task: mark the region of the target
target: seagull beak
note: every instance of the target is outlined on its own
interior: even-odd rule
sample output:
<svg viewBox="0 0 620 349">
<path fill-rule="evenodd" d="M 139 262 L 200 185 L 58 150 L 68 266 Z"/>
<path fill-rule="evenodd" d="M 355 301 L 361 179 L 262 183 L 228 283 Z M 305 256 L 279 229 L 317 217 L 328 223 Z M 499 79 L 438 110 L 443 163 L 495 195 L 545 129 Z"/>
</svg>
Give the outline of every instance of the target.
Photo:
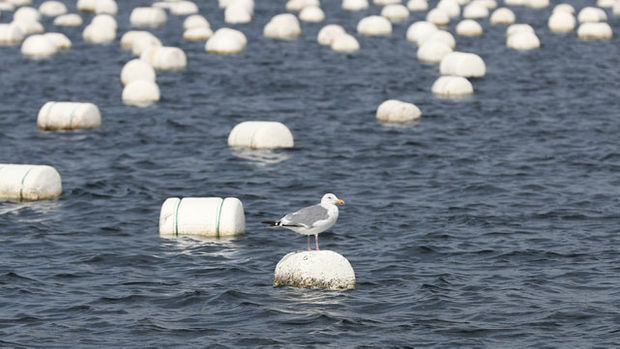
<svg viewBox="0 0 620 349">
<path fill-rule="evenodd" d="M 338 198 L 337 203 L 344 205 L 345 202 L 343 200 L 339 199 Z"/>
</svg>

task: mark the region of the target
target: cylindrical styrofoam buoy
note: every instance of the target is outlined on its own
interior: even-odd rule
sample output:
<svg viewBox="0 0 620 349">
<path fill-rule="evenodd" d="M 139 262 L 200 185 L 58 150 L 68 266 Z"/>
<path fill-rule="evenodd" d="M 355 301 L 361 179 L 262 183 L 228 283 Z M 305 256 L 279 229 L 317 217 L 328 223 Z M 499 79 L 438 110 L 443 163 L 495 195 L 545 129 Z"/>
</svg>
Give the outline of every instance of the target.
<svg viewBox="0 0 620 349">
<path fill-rule="evenodd" d="M 107 14 L 99 14 L 101 15 L 97 15 L 92 19 L 90 24 L 93 25 L 108 27 L 114 30 L 115 31 L 117 30 L 118 26 L 116 19 L 111 15 Z"/>
<path fill-rule="evenodd" d="M 441 0 L 436 4 L 436 9 L 441 11 L 445 13 L 449 18 L 456 18 L 460 16 L 461 12 L 460 5 L 458 1 L 456 0 Z"/>
<path fill-rule="evenodd" d="M 184 30 L 187 30 L 191 28 L 202 27 L 210 28 L 210 23 L 201 15 L 192 15 L 190 16 L 189 16 L 184 20 L 183 25 Z"/>
<path fill-rule="evenodd" d="M 238 235 L 245 231 L 245 216 L 242 202 L 238 199 L 233 197 L 222 198 L 218 197 L 191 197 L 181 198 L 173 197 L 165 200 L 161 207 L 159 223 L 159 231 L 161 236 L 195 235 L 209 237 L 225 237 Z"/>
<path fill-rule="evenodd" d="M 612 29 L 608 23 L 604 22 L 587 22 L 581 24 L 577 30 L 577 34 L 580 39 L 610 39 L 613 37 L 613 33 Z"/>
<path fill-rule="evenodd" d="M 468 5 L 463 9 L 463 18 L 468 19 L 478 19 L 485 18 L 489 16 L 489 12 L 488 8 L 483 5 L 482 3 L 474 1 Z"/>
<path fill-rule="evenodd" d="M 470 19 L 465 19 L 458 23 L 454 31 L 459 35 L 464 36 L 479 36 L 483 34 L 483 28 L 479 23 L 474 20 Z"/>
<path fill-rule="evenodd" d="M 425 38 L 436 31 L 439 30 L 435 24 L 425 21 L 419 21 L 415 22 L 409 26 L 406 33 L 406 37 L 407 41 L 418 43 L 422 42 L 424 38 Z"/>
<path fill-rule="evenodd" d="M 199 12 L 199 9 L 197 5 L 191 1 L 178 1 L 176 2 L 171 2 L 169 3 L 170 5 L 169 9 L 172 14 L 177 15 L 186 15 L 195 14 Z"/>
<path fill-rule="evenodd" d="M 442 76 L 436 80 L 432 86 L 432 93 L 438 96 L 445 97 L 462 97 L 470 95 L 474 93 L 472 84 L 465 78 L 457 76 Z"/>
<path fill-rule="evenodd" d="M 15 9 L 15 5 L 9 2 L 0 2 L 0 11 L 14 11 Z"/>
<path fill-rule="evenodd" d="M 549 0 L 526 0 L 525 3 L 526 6 L 530 8 L 536 9 L 540 9 L 545 8 L 549 6 Z"/>
<path fill-rule="evenodd" d="M 57 50 L 69 49 L 73 46 L 70 40 L 65 34 L 56 32 L 49 32 L 42 35 L 44 36 L 51 40 L 56 46 Z"/>
<path fill-rule="evenodd" d="M 62 192 L 62 188 L 61 177 L 55 168 L 45 165 L 0 164 L 0 200 L 7 200 L 14 201 L 51 199 L 60 196 Z"/>
<path fill-rule="evenodd" d="M 116 37 L 116 30 L 112 27 L 105 26 L 101 25 L 96 25 L 90 24 L 84 28 L 82 35 L 83 39 L 87 42 L 96 43 L 100 44 L 107 43 L 114 41 Z"/>
<path fill-rule="evenodd" d="M 407 3 L 407 8 L 412 12 L 424 11 L 428 10 L 428 1 L 426 0 L 409 0 Z"/>
<path fill-rule="evenodd" d="M 369 6 L 368 0 L 342 0 L 342 9 L 348 11 L 359 11 L 365 9 L 367 9 Z"/>
<path fill-rule="evenodd" d="M 89 103 L 63 102 L 47 102 L 41 108 L 38 114 L 37 121 L 37 128 L 43 130 L 59 130 L 88 129 L 97 128 L 101 126 L 101 117 L 100 112 L 96 105 Z"/>
<path fill-rule="evenodd" d="M 453 51 L 448 45 L 440 41 L 436 41 L 428 40 L 419 47 L 417 51 L 417 56 L 418 60 L 422 62 L 433 63 L 439 63 L 445 56 Z"/>
<path fill-rule="evenodd" d="M 67 13 L 67 8 L 63 3 L 59 1 L 45 1 L 40 5 L 38 9 L 40 13 L 44 16 L 51 17 L 55 17 Z"/>
<path fill-rule="evenodd" d="M 372 15 L 372 16 L 365 17 L 360 20 L 357 25 L 357 32 L 363 35 L 370 36 L 384 36 L 392 34 L 392 25 L 390 21 L 385 17 Z"/>
<path fill-rule="evenodd" d="M 484 62 L 481 57 L 473 53 L 457 52 L 452 52 L 443 58 L 440 64 L 440 73 L 443 75 L 448 75 L 466 77 L 483 77 L 486 72 L 486 67 Z"/>
<path fill-rule="evenodd" d="M 225 23 L 232 24 L 240 24 L 247 23 L 251 22 L 252 18 L 252 12 L 245 6 L 241 4 L 234 3 L 225 8 Z"/>
<path fill-rule="evenodd" d="M 301 21 L 314 23 L 321 22 L 325 19 L 325 15 L 323 11 L 320 7 L 316 6 L 307 6 L 302 9 L 299 14 L 299 18 Z"/>
<path fill-rule="evenodd" d="M 360 47 L 359 43 L 356 38 L 351 35 L 346 33 L 342 33 L 334 38 L 330 46 L 333 51 L 340 52 L 352 52 L 359 51 Z"/>
<path fill-rule="evenodd" d="M 301 29 L 300 24 L 296 16 L 289 14 L 278 14 L 271 18 L 271 20 L 264 26 L 263 34 L 265 37 L 283 40 L 293 40 L 298 38 L 301 34 Z"/>
<path fill-rule="evenodd" d="M 588 6 L 580 10 L 578 14 L 578 20 L 580 23 L 591 22 L 602 22 L 607 20 L 606 14 L 604 10 L 600 8 Z"/>
<path fill-rule="evenodd" d="M 78 0 L 76 6 L 79 11 L 86 12 L 94 12 L 97 0 Z"/>
<path fill-rule="evenodd" d="M 383 102 L 377 109 L 376 114 L 376 118 L 381 121 L 394 122 L 406 122 L 411 121 L 417 119 L 421 117 L 421 112 L 419 108 L 414 104 L 401 101 L 395 99 L 391 99 Z"/>
<path fill-rule="evenodd" d="M 155 70 L 178 70 L 185 69 L 187 65 L 187 59 L 183 50 L 179 48 L 163 46 L 159 47 L 155 46 L 151 46 L 144 51 L 139 58 L 150 64 Z"/>
<path fill-rule="evenodd" d="M 135 80 L 125 86 L 122 93 L 122 102 L 127 105 L 132 105 L 141 107 L 145 107 L 157 102 L 160 100 L 160 91 L 158 86 L 155 82 L 144 80 Z"/>
<path fill-rule="evenodd" d="M 559 11 L 553 13 L 548 20 L 548 26 L 551 32 L 558 33 L 563 33 L 570 32 L 574 30 L 576 25 L 576 20 L 573 14 L 566 12 Z"/>
<path fill-rule="evenodd" d="M 44 32 L 44 28 L 42 24 L 40 22 L 26 19 L 21 19 L 23 20 L 13 20 L 12 25 L 14 25 L 18 26 L 24 35 L 43 33 Z"/>
<path fill-rule="evenodd" d="M 513 24 L 509 26 L 508 26 L 506 30 L 506 35 L 507 37 L 511 35 L 515 34 L 519 32 L 527 32 L 535 34 L 533 27 L 528 24 Z"/>
<path fill-rule="evenodd" d="M 429 35 L 418 40 L 418 45 L 422 45 L 427 42 L 433 41 L 437 42 L 441 42 L 445 44 L 452 49 L 454 49 L 456 42 L 452 34 L 447 31 L 443 30 L 438 30 L 429 34 Z"/>
<path fill-rule="evenodd" d="M 134 55 L 141 55 L 143 52 L 152 47 L 161 47 L 162 45 L 161 41 L 155 36 L 149 32 L 145 31 L 130 31 L 121 36 L 121 48 L 126 49 L 130 49 Z"/>
<path fill-rule="evenodd" d="M 195 28 L 190 28 L 185 30 L 183 34 L 183 39 L 187 41 L 201 41 L 210 39 L 213 35 L 213 34 L 212 30 L 208 27 L 193 27 Z"/>
<path fill-rule="evenodd" d="M 115 0 L 97 0 L 94 7 L 94 12 L 98 14 L 105 14 L 116 15 L 118 12 L 118 6 Z"/>
<path fill-rule="evenodd" d="M 379 6 L 386 6 L 388 5 L 401 3 L 402 0 L 373 0 L 373 4 Z"/>
<path fill-rule="evenodd" d="M 430 22 L 438 26 L 443 27 L 448 26 L 450 22 L 450 17 L 445 11 L 438 8 L 434 8 L 427 13 L 426 17 L 426 21 Z"/>
<path fill-rule="evenodd" d="M 409 11 L 404 5 L 400 4 L 391 4 L 385 6 L 381 11 L 381 16 L 382 16 L 390 20 L 391 22 L 396 23 L 400 22 L 405 21 L 409 18 Z"/>
<path fill-rule="evenodd" d="M 346 33 L 345 29 L 340 25 L 335 24 L 331 24 L 323 27 L 319 32 L 317 36 L 317 40 L 320 45 L 331 45 L 331 44 L 336 36 Z"/>
<path fill-rule="evenodd" d="M 122 69 L 121 74 L 121 82 L 123 86 L 127 85 L 131 82 L 139 80 L 144 80 L 154 82 L 156 81 L 156 73 L 152 66 L 148 63 L 140 59 L 133 59 L 126 63 Z"/>
<path fill-rule="evenodd" d="M 236 125 L 229 134 L 228 141 L 229 146 L 257 149 L 292 148 L 294 144 L 293 136 L 289 129 L 283 124 L 279 122 L 265 121 L 246 121 Z"/>
<path fill-rule="evenodd" d="M 565 3 L 561 3 L 563 4 L 559 4 L 554 7 L 552 13 L 561 12 L 566 12 L 574 15 L 575 13 L 575 9 L 572 5 Z"/>
<path fill-rule="evenodd" d="M 55 43 L 49 38 L 42 35 L 34 35 L 27 37 L 22 44 L 21 49 L 21 53 L 25 56 L 40 58 L 52 56 L 57 53 L 57 48 Z"/>
<path fill-rule="evenodd" d="M 514 24 L 515 20 L 515 15 L 513 11 L 507 8 L 504 7 L 496 9 L 491 15 L 490 20 L 490 25 L 507 25 Z"/>
<path fill-rule="evenodd" d="M 274 279 L 273 286 L 291 286 L 308 288 L 337 290 L 340 289 L 354 289 L 356 281 L 354 271 L 351 265 L 347 259 L 334 251 L 326 250 L 314 251 L 292 252 L 284 256 L 277 264 L 274 273 Z"/>
<path fill-rule="evenodd" d="M 240 31 L 229 28 L 220 28 L 215 32 L 211 38 L 209 38 L 205 45 L 205 50 L 210 53 L 223 54 L 234 54 L 242 52 L 247 44 L 247 37 Z"/>
<path fill-rule="evenodd" d="M 597 0 L 596 4 L 598 7 L 605 8 L 612 8 L 617 1 L 615 0 Z"/>
<path fill-rule="evenodd" d="M 20 43 L 24 38 L 24 33 L 18 25 L 14 24 L 8 24 L 2 23 L 4 24 L 0 24 L 0 45 L 11 45 Z"/>
<path fill-rule="evenodd" d="M 67 27 L 76 26 L 80 26 L 84 23 L 83 22 L 82 18 L 77 14 L 66 14 L 58 16 L 54 19 L 53 24 L 57 26 L 69 26 Z"/>
<path fill-rule="evenodd" d="M 506 44 L 508 48 L 519 50 L 528 50 L 538 48 L 540 47 L 540 42 L 536 34 L 528 31 L 522 31 L 510 34 L 507 38 Z"/>
<path fill-rule="evenodd" d="M 13 21 L 17 21 L 36 22 L 40 21 L 41 17 L 41 15 L 38 10 L 32 7 L 28 6 L 23 6 L 25 7 L 21 7 L 14 12 L 13 17 Z"/>
<path fill-rule="evenodd" d="M 130 17 L 130 25 L 137 27 L 158 27 L 166 24 L 167 18 L 165 11 L 163 9 L 154 7 L 137 7 L 132 10 Z"/>
<path fill-rule="evenodd" d="M 304 8 L 310 6 L 320 6 L 320 4 L 319 0 L 289 0 L 286 4 L 285 6 L 286 10 L 291 11 L 299 12 L 300 11 Z"/>
</svg>

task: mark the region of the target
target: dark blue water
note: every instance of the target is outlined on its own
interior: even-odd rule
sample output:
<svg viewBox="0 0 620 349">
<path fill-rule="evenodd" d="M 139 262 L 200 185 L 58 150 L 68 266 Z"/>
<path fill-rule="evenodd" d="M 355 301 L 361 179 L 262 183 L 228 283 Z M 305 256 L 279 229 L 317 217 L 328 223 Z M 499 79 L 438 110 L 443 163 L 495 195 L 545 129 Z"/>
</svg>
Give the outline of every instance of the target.
<svg viewBox="0 0 620 349">
<path fill-rule="evenodd" d="M 303 37 L 291 43 L 263 39 L 262 28 L 272 15 L 283 12 L 285 1 L 257 1 L 253 23 L 238 26 L 250 41 L 243 54 L 225 57 L 205 53 L 204 43 L 182 42 L 182 17 L 169 16 L 167 26 L 153 31 L 166 45 L 183 47 L 189 58 L 187 71 L 157 73 L 163 100 L 147 109 L 121 105 L 120 71 L 132 56 L 117 44 L 93 45 L 81 41 L 81 29 L 56 28 L 46 19 L 45 28 L 67 33 L 75 47 L 45 61 L 22 58 L 18 47 L 0 47 L 0 163 L 52 164 L 62 174 L 64 191 L 58 200 L 24 203 L 0 203 L 0 345 L 5 346 L 226 346 L 519 347 L 613 347 L 620 337 L 620 201 L 620 70 L 620 22 L 608 12 L 616 37 L 606 41 L 579 41 L 574 33 L 553 36 L 545 26 L 551 9 L 513 8 L 519 21 L 533 25 L 543 46 L 527 53 L 505 48 L 504 26 L 492 27 L 483 19 L 484 35 L 478 38 L 457 37 L 457 49 L 481 54 L 487 65 L 487 76 L 473 81 L 475 93 L 471 98 L 452 100 L 433 97 L 429 89 L 439 75 L 437 66 L 417 63 L 415 46 L 404 40 L 408 24 L 397 25 L 388 38 L 358 37 L 362 50 L 352 55 L 338 54 L 316 44 L 316 34 L 324 23 L 341 23 L 352 34 L 359 18 L 381 11 L 375 6 L 361 13 L 345 13 L 337 1 L 323 3 L 328 20 L 321 24 L 303 24 Z M 321 246 L 346 256 L 356 271 L 357 289 L 343 292 L 271 287 L 275 264 L 290 251 L 305 249 L 305 237 L 286 230 L 268 229 L 258 222 L 319 201 L 324 192 L 333 192 L 347 201 L 333 230 L 321 235 Z M 248 232 L 232 240 L 163 239 L 158 236 L 159 209 L 168 196 L 236 196 L 244 202 Z M 98 130 L 67 132 L 37 132 L 36 113 L 47 100 L 90 101 L 100 106 L 104 125 Z M 284 122 L 296 136 L 294 150 L 259 152 L 229 150 L 225 142 L 231 127 L 244 120 L 274 120 Z M 424 114 L 419 122 L 401 126 L 376 122 L 375 108 L 389 97 L 416 103 Z M 197 2 L 214 29 L 225 25 L 216 1 Z M 129 9 L 150 1 L 119 1 L 119 36 L 129 29 Z M 578 10 L 591 2 L 573 1 Z M 1 21 L 10 21 L 11 12 L 4 12 Z M 424 18 L 416 12 L 409 23 Z"/>
</svg>

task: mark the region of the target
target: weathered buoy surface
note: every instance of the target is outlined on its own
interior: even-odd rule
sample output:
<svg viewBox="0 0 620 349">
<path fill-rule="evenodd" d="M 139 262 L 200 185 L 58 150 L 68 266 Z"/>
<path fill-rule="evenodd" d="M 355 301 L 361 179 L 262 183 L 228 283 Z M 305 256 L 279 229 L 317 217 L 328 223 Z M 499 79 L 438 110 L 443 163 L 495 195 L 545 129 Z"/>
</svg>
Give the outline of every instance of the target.
<svg viewBox="0 0 620 349">
<path fill-rule="evenodd" d="M 40 5 L 38 11 L 44 16 L 51 17 L 55 17 L 66 13 L 67 9 L 65 5 L 61 2 L 57 1 L 45 1 Z"/>
<path fill-rule="evenodd" d="M 51 166 L 43 165 L 2 164 L 0 164 L 0 200 L 21 201 L 27 200 L 29 201 L 55 198 L 61 195 L 62 189 L 61 178 L 57 170 Z"/>
<path fill-rule="evenodd" d="M 187 30 L 191 28 L 202 27 L 210 28 L 210 23 L 201 15 L 192 15 L 190 16 L 189 16 L 184 20 L 183 25 L 184 30 Z"/>
<path fill-rule="evenodd" d="M 121 71 L 121 82 L 123 86 L 124 86 L 134 81 L 140 80 L 144 80 L 154 82 L 156 81 L 156 73 L 152 66 L 148 63 L 140 59 L 133 59 L 126 63 L 123 67 Z"/>
<path fill-rule="evenodd" d="M 445 56 L 453 51 L 448 45 L 440 41 L 427 40 L 418 48 L 417 52 L 417 56 L 418 60 L 422 62 L 433 63 L 439 63 Z"/>
<path fill-rule="evenodd" d="M 130 25 L 137 27 L 157 27 L 165 25 L 167 21 L 167 17 L 165 12 L 163 9 L 154 7 L 137 7 L 132 10 L 130 17 Z"/>
<path fill-rule="evenodd" d="M 2 23 L 4 24 L 0 24 L 0 45 L 11 45 L 19 43 L 24 39 L 24 33 L 18 25 L 14 24 L 8 24 Z"/>
<path fill-rule="evenodd" d="M 419 44 L 421 42 L 427 37 L 436 31 L 439 30 L 435 24 L 425 21 L 419 21 L 411 24 L 408 28 L 406 33 L 406 37 L 407 41 L 414 42 Z"/>
<path fill-rule="evenodd" d="M 116 15 L 118 12 L 118 6 L 115 0 L 96 0 L 94 8 L 94 12 L 98 14 L 105 14 Z"/>
<path fill-rule="evenodd" d="M 578 14 L 578 20 L 580 23 L 593 22 L 602 22 L 607 20 L 607 16 L 605 11 L 603 9 L 595 7 L 587 6 L 580 10 Z"/>
<path fill-rule="evenodd" d="M 508 48 L 519 50 L 528 50 L 535 49 L 540 47 L 540 42 L 536 34 L 532 32 L 526 31 L 520 31 L 513 34 L 510 34 L 507 38 L 506 44 Z"/>
<path fill-rule="evenodd" d="M 252 14 L 251 10 L 244 5 L 240 3 L 233 3 L 225 8 L 225 23 L 232 24 L 242 24 L 251 22 L 252 18 Z"/>
<path fill-rule="evenodd" d="M 205 50 L 210 53 L 223 54 L 235 54 L 243 51 L 243 50 L 247 44 L 247 37 L 240 31 L 229 28 L 219 28 L 208 40 L 205 45 Z"/>
<path fill-rule="evenodd" d="M 57 26 L 68 26 L 66 27 L 80 26 L 84 23 L 81 17 L 77 14 L 64 14 L 59 16 L 54 19 L 53 24 Z"/>
<path fill-rule="evenodd" d="M 415 104 L 409 103 L 394 99 L 390 99 L 383 102 L 377 109 L 376 114 L 376 118 L 381 121 L 394 122 L 406 122 L 414 120 L 420 118 L 422 114 L 419 108 Z"/>
<path fill-rule="evenodd" d="M 294 40 L 298 38 L 301 34 L 301 27 L 299 21 L 295 15 L 291 14 L 278 14 L 271 18 L 271 19 L 265 26 L 263 32 L 263 36 L 270 38 L 284 40 Z"/>
<path fill-rule="evenodd" d="M 323 11 L 320 7 L 316 6 L 307 6 L 302 9 L 299 14 L 299 18 L 301 21 L 314 23 L 321 22 L 325 19 L 325 15 Z"/>
<path fill-rule="evenodd" d="M 483 34 L 483 28 L 479 23 L 474 20 L 470 19 L 464 19 L 457 24 L 455 31 L 458 35 L 465 36 L 479 36 Z"/>
<path fill-rule="evenodd" d="M 466 77 L 483 77 L 486 72 L 486 67 L 484 62 L 481 57 L 473 53 L 459 52 L 452 52 L 443 58 L 440 64 L 440 71 L 442 75 L 448 75 Z"/>
<path fill-rule="evenodd" d="M 392 34 L 392 25 L 390 21 L 386 18 L 381 16 L 376 16 L 374 15 L 363 18 L 358 22 L 357 27 L 357 32 L 363 35 L 370 36 L 384 36 Z"/>
<path fill-rule="evenodd" d="M 94 12 L 97 0 L 78 0 L 76 6 L 79 11 L 86 12 Z"/>
<path fill-rule="evenodd" d="M 25 39 L 21 47 L 21 51 L 22 55 L 37 58 L 42 58 L 52 56 L 57 53 L 57 48 L 55 43 L 49 38 L 43 35 L 32 35 Z"/>
<path fill-rule="evenodd" d="M 228 146 L 243 147 L 257 149 L 290 148 L 294 146 L 294 141 L 293 136 L 289 129 L 283 124 L 279 122 L 267 121 L 247 121 L 237 124 L 231 131 L 228 138 Z"/>
<path fill-rule="evenodd" d="M 430 22 L 438 26 L 445 27 L 443 26 L 448 26 L 450 22 L 450 16 L 443 10 L 438 8 L 434 8 L 427 13 L 426 17 L 426 21 Z"/>
<path fill-rule="evenodd" d="M 159 223 L 159 231 L 161 236 L 195 235 L 210 237 L 219 237 L 234 236 L 245 232 L 245 216 L 242 202 L 238 199 L 233 197 L 222 198 L 218 197 L 189 197 L 183 198 L 173 197 L 165 200 L 161 207 Z"/>
<path fill-rule="evenodd" d="M 405 21 L 409 18 L 409 11 L 404 5 L 400 4 L 392 4 L 384 6 L 381 11 L 381 15 L 389 20 L 394 23 Z"/>
<path fill-rule="evenodd" d="M 185 69 L 187 65 L 187 59 L 183 50 L 177 47 L 159 46 L 151 46 L 142 52 L 139 58 L 150 64 L 155 70 L 178 70 Z"/>
<path fill-rule="evenodd" d="M 356 284 L 355 273 L 349 261 L 341 255 L 331 250 L 321 250 L 319 251 L 314 251 L 292 252 L 284 256 L 278 263 L 275 268 L 273 286 L 291 286 L 309 288 L 334 290 L 345 289 L 354 289 Z"/>
<path fill-rule="evenodd" d="M 320 45 L 331 45 L 335 37 L 342 34 L 346 33 L 345 29 L 341 25 L 335 24 L 330 24 L 323 27 L 319 32 L 317 36 L 317 40 Z"/>
<path fill-rule="evenodd" d="M 368 0 L 343 0 L 342 3 L 342 9 L 348 11 L 359 11 L 365 9 L 367 9 L 369 6 Z"/>
<path fill-rule="evenodd" d="M 570 12 L 557 11 L 550 16 L 548 20 L 548 27 L 551 32 L 558 33 L 564 33 L 573 31 L 576 25 L 576 20 L 573 14 L 569 13 Z"/>
<path fill-rule="evenodd" d="M 610 39 L 613 37 L 613 33 L 612 29 L 608 23 L 604 22 L 585 22 L 580 25 L 577 31 L 578 37 L 581 39 Z"/>
<path fill-rule="evenodd" d="M 340 52 L 349 52 L 347 53 L 358 51 L 360 47 L 359 43 L 356 38 L 349 34 L 344 33 L 335 37 L 330 46 L 333 51 Z"/>
<path fill-rule="evenodd" d="M 60 50 L 69 49 L 72 47 L 72 43 L 68 37 L 65 34 L 57 32 L 49 32 L 42 35 L 46 37 L 49 39 L 55 44 L 57 49 Z"/>
<path fill-rule="evenodd" d="M 82 35 L 84 41 L 98 44 L 102 44 L 111 42 L 115 40 L 116 36 L 116 28 L 114 27 L 98 24 L 91 23 L 84 28 Z"/>
<path fill-rule="evenodd" d="M 127 105 L 132 105 L 142 107 L 148 106 L 160 100 L 160 91 L 158 86 L 155 82 L 144 80 L 135 80 L 125 86 L 122 93 L 122 102 Z"/>
<path fill-rule="evenodd" d="M 514 24 L 516 18 L 514 12 L 507 8 L 503 7 L 497 9 L 491 14 L 490 21 L 490 25 L 507 25 Z"/>
<path fill-rule="evenodd" d="M 428 10 L 428 4 L 427 0 L 409 0 L 407 3 L 407 8 L 412 12 L 424 11 Z"/>
<path fill-rule="evenodd" d="M 42 130 L 59 130 L 86 129 L 97 128 L 101 126 L 101 117 L 100 112 L 97 106 L 91 103 L 61 102 L 50 101 L 44 104 L 39 111 L 37 118 L 37 127 Z"/>
<path fill-rule="evenodd" d="M 212 30 L 208 27 L 193 27 L 195 28 L 190 28 L 184 31 L 183 35 L 183 39 L 187 41 L 201 41 L 210 39 L 213 35 L 213 34 Z"/>
<path fill-rule="evenodd" d="M 464 77 L 452 76 L 442 76 L 435 81 L 432 87 L 432 91 L 435 95 L 443 97 L 462 97 L 470 95 L 474 93 L 472 84 Z"/>
</svg>

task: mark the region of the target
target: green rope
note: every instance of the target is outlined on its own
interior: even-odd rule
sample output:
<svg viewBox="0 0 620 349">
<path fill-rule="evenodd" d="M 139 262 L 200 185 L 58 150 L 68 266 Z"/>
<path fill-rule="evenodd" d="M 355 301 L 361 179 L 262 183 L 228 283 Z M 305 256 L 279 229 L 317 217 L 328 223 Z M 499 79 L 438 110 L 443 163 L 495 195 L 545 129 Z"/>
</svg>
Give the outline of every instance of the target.
<svg viewBox="0 0 620 349">
<path fill-rule="evenodd" d="M 221 217 L 223 205 L 226 199 L 225 197 L 221 202 L 220 205 L 217 219 L 216 226 L 216 237 L 219 238 L 220 236 L 220 227 Z"/>
<path fill-rule="evenodd" d="M 26 178 L 30 172 L 34 167 L 32 167 L 28 169 L 24 175 L 21 181 L 20 194 L 20 201 L 24 200 L 23 199 L 23 189 L 24 183 Z"/>
<path fill-rule="evenodd" d="M 175 236 L 178 236 L 178 214 L 180 205 L 182 201 L 182 198 L 180 198 L 178 203 L 176 207 L 175 213 L 175 217 L 174 232 Z"/>
</svg>

